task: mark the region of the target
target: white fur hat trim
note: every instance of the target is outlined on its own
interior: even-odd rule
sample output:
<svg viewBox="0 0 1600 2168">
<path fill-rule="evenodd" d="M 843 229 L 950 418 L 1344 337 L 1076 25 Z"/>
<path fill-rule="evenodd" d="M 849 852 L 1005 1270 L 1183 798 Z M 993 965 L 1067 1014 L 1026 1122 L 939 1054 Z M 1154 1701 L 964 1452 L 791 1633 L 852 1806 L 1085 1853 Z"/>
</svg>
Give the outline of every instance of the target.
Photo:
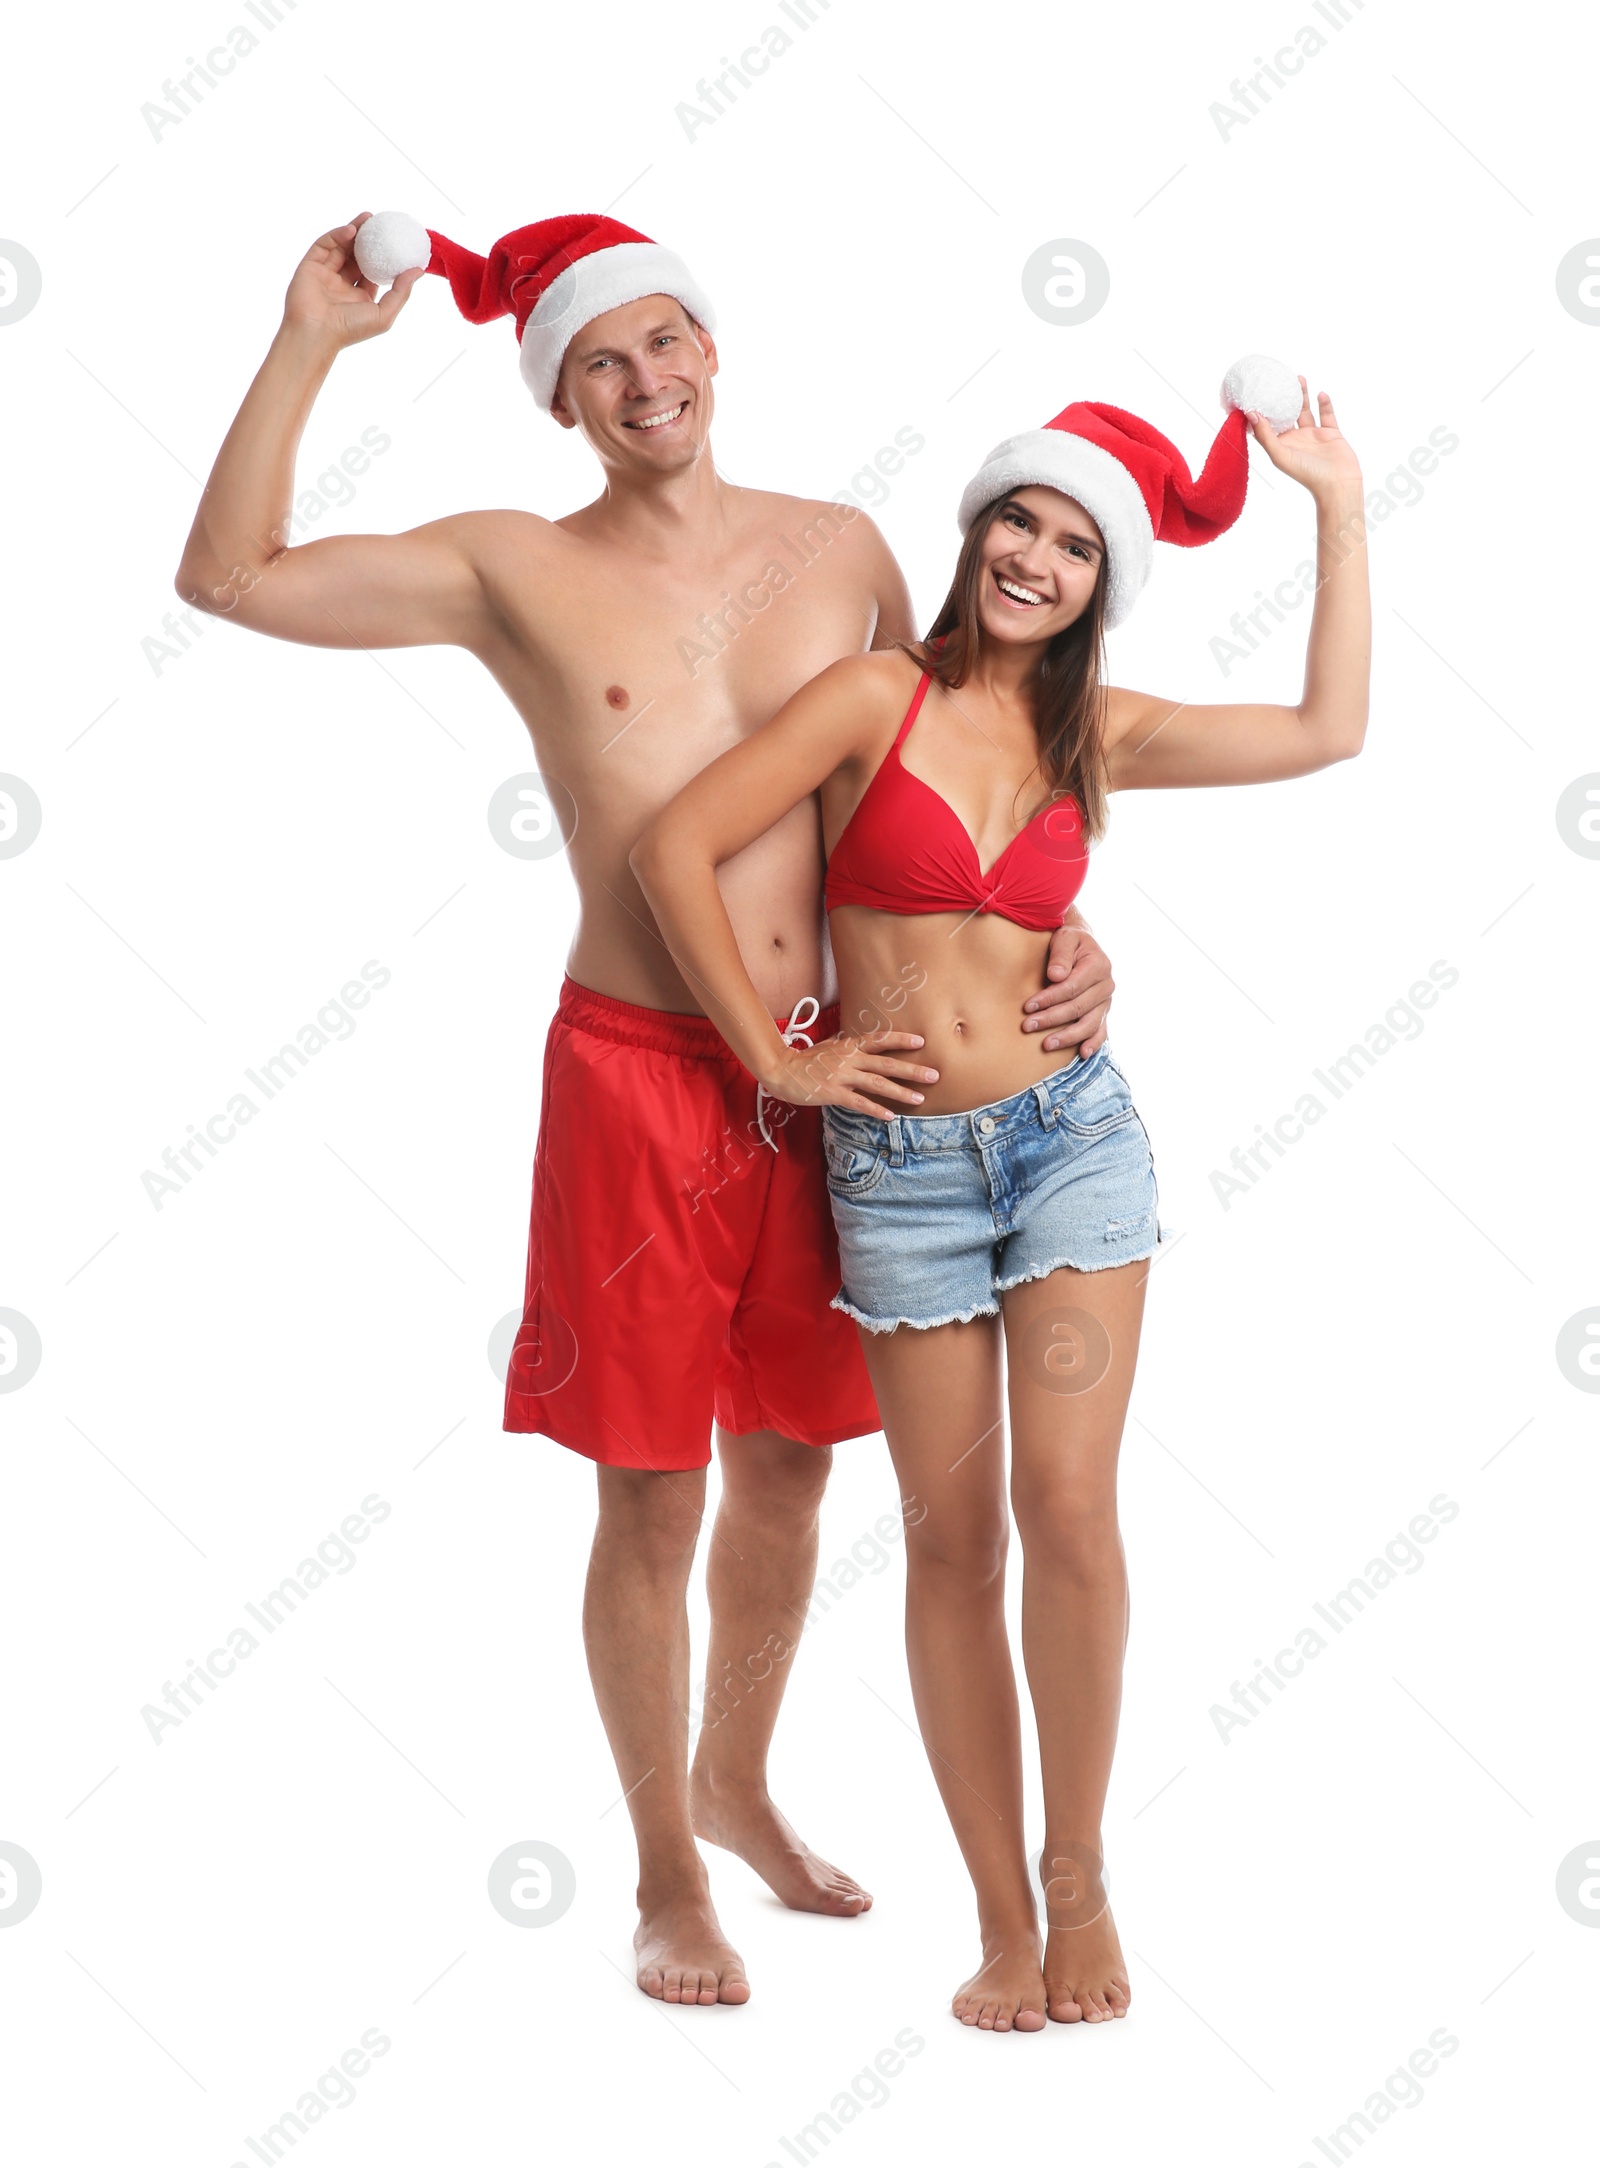
<svg viewBox="0 0 1600 2168">
<path fill-rule="evenodd" d="M 1099 528 L 1108 553 L 1105 624 L 1112 629 L 1126 617 L 1149 578 L 1154 556 L 1154 533 L 1142 493 L 1126 467 L 1110 453 L 1086 439 L 1061 430 L 1046 428 L 1021 433 L 995 446 L 963 493 L 957 519 L 964 534 L 984 508 L 996 499 L 1033 484 L 1055 488 L 1082 506 Z"/>
</svg>

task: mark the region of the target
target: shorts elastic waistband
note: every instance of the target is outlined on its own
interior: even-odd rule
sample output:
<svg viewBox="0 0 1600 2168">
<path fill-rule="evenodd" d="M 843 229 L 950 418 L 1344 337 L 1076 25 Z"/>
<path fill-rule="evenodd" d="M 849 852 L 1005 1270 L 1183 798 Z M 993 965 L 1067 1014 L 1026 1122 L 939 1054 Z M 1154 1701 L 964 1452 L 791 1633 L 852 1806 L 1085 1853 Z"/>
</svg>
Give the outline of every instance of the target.
<svg viewBox="0 0 1600 2168">
<path fill-rule="evenodd" d="M 737 1065 L 737 1058 L 711 1019 L 699 1014 L 655 1010 L 600 993 L 564 975 L 557 1010 L 558 1019 L 569 1026 L 618 1043 L 689 1058 L 714 1059 Z M 807 1036 L 815 1042 L 838 1031 L 839 1013 L 836 1004 L 823 1010 L 815 1023 L 807 1027 Z M 788 1018 L 777 1019 L 780 1032 L 787 1028 Z"/>
</svg>

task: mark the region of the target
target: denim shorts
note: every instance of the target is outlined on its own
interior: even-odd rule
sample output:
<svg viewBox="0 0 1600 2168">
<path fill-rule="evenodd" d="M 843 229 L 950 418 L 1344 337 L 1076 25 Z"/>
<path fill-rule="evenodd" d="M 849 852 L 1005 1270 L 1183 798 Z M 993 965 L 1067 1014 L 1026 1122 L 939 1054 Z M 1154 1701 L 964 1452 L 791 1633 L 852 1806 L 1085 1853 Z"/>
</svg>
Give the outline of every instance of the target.
<svg viewBox="0 0 1600 2168">
<path fill-rule="evenodd" d="M 942 1116 L 897 1115 L 886 1121 L 834 1106 L 823 1108 L 828 1188 L 838 1238 L 843 1286 L 831 1304 L 872 1332 L 891 1331 L 901 1324 L 922 1328 L 998 1313 L 1003 1291 L 1061 1268 L 1093 1271 L 1150 1258 L 1162 1237 L 1151 1147 L 1127 1083 L 1107 1046 L 1010 1097 L 972 1111 Z"/>
</svg>

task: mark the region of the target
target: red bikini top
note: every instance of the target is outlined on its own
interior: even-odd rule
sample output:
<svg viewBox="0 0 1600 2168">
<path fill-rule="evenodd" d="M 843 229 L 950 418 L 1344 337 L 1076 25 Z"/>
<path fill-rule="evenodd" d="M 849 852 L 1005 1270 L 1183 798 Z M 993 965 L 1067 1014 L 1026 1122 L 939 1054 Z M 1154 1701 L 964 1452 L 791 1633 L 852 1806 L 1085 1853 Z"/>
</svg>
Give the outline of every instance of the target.
<svg viewBox="0 0 1600 2168">
<path fill-rule="evenodd" d="M 896 738 L 851 817 L 827 865 L 825 886 L 826 909 L 849 903 L 903 915 L 991 912 L 1037 932 L 1058 929 L 1083 884 L 1088 867 L 1080 807 L 1070 794 L 1041 808 L 985 872 L 969 833 L 945 798 L 903 766 L 900 751 L 927 693 L 931 676 L 923 673 Z"/>
</svg>

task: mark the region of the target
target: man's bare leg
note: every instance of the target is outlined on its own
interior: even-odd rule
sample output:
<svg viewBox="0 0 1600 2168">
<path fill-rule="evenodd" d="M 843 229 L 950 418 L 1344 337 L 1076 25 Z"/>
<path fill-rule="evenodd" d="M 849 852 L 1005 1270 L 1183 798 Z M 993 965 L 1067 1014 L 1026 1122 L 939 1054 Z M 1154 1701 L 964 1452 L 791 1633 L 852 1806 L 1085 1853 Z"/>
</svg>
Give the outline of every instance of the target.
<svg viewBox="0 0 1600 2168">
<path fill-rule="evenodd" d="M 770 1431 L 737 1436 L 717 1431 L 723 1492 L 706 1562 L 711 1621 L 706 1698 L 689 1787 L 696 1834 L 743 1857 L 788 1907 L 851 1917 L 871 1907 L 871 1895 L 808 1848 L 768 1797 L 766 1756 L 816 1576 L 819 1507 L 831 1466 L 832 1450 L 800 1444 Z"/>
<path fill-rule="evenodd" d="M 647 1995 L 682 2004 L 743 2003 L 750 1992 L 741 1961 L 722 1934 L 691 1825 L 687 1764 L 689 1640 L 685 1593 L 701 1523 L 705 1486 L 704 1471 L 657 1473 L 600 1466 L 599 1514 L 585 1592 L 584 1631 L 591 1679 L 627 1801 L 639 1852 L 637 1982 Z"/>
</svg>

